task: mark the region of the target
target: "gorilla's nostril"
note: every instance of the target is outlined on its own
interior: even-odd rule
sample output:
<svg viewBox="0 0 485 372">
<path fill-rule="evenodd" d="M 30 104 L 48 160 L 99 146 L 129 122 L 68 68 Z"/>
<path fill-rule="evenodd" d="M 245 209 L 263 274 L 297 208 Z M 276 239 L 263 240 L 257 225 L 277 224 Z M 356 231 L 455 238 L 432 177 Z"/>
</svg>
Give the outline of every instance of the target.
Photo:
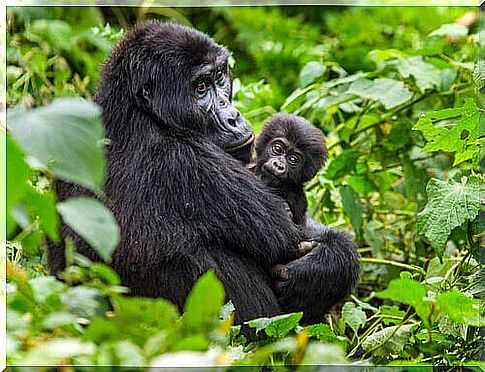
<svg viewBox="0 0 485 372">
<path fill-rule="evenodd" d="M 233 118 L 228 118 L 228 120 L 227 121 L 230 126 L 235 127 L 236 127 L 237 123 L 236 125 L 236 120 Z"/>
</svg>

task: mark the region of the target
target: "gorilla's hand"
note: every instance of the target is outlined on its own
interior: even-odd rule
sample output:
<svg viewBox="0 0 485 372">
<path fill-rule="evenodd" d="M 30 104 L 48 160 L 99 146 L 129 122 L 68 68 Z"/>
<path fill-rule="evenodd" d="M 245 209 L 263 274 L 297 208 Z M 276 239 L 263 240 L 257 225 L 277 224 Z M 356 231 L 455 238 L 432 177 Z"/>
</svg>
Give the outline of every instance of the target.
<svg viewBox="0 0 485 372">
<path fill-rule="evenodd" d="M 301 241 L 297 249 L 300 257 L 305 255 L 310 252 L 314 249 L 320 244 L 318 241 L 314 240 L 304 240 L 306 241 Z"/>
<path fill-rule="evenodd" d="M 299 258 L 296 259 L 285 264 L 278 264 L 274 266 L 271 271 L 271 275 L 275 281 L 275 288 L 277 295 L 282 285 L 282 282 L 286 282 L 294 277 L 296 273 L 297 277 L 302 269 L 306 272 L 306 268 L 309 268 L 308 265 L 318 265 L 318 261 L 311 258 L 317 250 L 324 248 L 322 243 L 315 241 L 304 241 L 299 244 L 298 249 Z"/>
</svg>

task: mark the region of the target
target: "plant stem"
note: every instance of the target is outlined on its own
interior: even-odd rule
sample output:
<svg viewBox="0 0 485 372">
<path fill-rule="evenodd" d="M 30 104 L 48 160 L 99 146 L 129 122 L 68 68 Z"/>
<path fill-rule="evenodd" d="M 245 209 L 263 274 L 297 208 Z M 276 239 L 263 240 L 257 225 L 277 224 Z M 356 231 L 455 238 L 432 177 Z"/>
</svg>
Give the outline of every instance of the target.
<svg viewBox="0 0 485 372">
<path fill-rule="evenodd" d="M 388 265 L 403 268 L 423 274 L 425 274 L 424 270 L 420 267 L 412 265 L 406 264 L 400 262 L 383 259 L 369 258 L 361 258 L 360 262 L 365 263 L 381 264 Z"/>
</svg>

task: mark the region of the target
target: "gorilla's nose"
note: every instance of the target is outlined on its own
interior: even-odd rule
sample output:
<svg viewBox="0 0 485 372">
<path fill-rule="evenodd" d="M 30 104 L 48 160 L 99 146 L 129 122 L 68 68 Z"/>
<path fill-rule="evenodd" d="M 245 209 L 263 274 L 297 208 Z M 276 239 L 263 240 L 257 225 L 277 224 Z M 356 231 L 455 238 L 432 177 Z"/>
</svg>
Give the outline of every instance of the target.
<svg viewBox="0 0 485 372">
<path fill-rule="evenodd" d="M 272 161 L 272 165 L 273 169 L 276 174 L 281 174 L 285 173 L 286 169 L 286 167 L 284 163 L 279 160 L 276 159 Z"/>
<path fill-rule="evenodd" d="M 238 123 L 238 121 L 241 115 L 238 110 L 234 110 L 234 112 L 231 112 L 227 119 L 227 122 L 229 126 L 233 127 L 237 127 Z"/>
</svg>

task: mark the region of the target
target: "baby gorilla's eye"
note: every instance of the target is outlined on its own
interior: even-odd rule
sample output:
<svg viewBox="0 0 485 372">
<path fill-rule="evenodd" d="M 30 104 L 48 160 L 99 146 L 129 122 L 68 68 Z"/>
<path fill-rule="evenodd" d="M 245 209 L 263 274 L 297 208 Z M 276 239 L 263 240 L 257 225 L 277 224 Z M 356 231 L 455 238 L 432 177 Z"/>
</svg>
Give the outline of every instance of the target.
<svg viewBox="0 0 485 372">
<path fill-rule="evenodd" d="M 207 88 L 207 86 L 205 82 L 202 81 L 198 83 L 196 89 L 197 93 L 202 94 L 204 94 Z"/>
<path fill-rule="evenodd" d="M 289 156 L 288 159 L 289 164 L 295 166 L 299 164 L 300 162 L 300 158 L 296 155 L 293 154 Z"/>
<path fill-rule="evenodd" d="M 272 149 L 273 153 L 277 155 L 280 155 L 284 153 L 284 147 L 279 143 L 275 143 L 274 145 L 273 143 Z"/>
</svg>

